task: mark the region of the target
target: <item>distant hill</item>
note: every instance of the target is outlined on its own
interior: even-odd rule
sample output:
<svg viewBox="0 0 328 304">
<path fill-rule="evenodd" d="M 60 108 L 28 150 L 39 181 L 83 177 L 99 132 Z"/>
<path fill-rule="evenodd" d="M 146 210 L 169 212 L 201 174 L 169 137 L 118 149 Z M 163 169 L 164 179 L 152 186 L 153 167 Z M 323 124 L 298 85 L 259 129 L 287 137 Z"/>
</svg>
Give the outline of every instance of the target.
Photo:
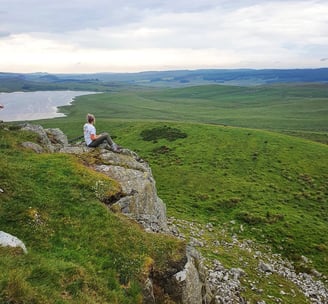
<svg viewBox="0 0 328 304">
<path fill-rule="evenodd" d="M 38 73 L 0 73 L 0 84 L 6 81 L 11 81 L 15 80 L 36 83 L 55 83 L 62 86 L 66 84 L 66 86 L 71 83 L 100 84 L 110 82 L 116 82 L 139 85 L 156 86 L 182 86 L 200 84 L 220 83 L 234 85 L 252 85 L 276 83 L 303 82 L 328 82 L 328 68 L 320 68 L 316 69 L 262 69 L 258 70 L 254 69 L 212 69 L 190 70 L 156 71 L 152 71 L 133 73 L 105 73 L 83 74 L 60 74 Z"/>
</svg>

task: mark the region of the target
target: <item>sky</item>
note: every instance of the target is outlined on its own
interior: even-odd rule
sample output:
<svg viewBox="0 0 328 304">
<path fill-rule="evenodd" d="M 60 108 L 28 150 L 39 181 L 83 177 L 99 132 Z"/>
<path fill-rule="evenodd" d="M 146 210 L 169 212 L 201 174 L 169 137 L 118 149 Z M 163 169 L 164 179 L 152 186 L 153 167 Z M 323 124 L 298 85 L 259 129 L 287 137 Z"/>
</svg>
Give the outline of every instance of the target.
<svg viewBox="0 0 328 304">
<path fill-rule="evenodd" d="M 307 68 L 328 67 L 328 0 L 322 0 L 267 0 L 143 0 L 58 0 L 54 1 L 36 0 L 0 0 L 0 72 L 94 73 L 99 72 L 130 72 L 162 70 L 213 68 Z"/>
</svg>

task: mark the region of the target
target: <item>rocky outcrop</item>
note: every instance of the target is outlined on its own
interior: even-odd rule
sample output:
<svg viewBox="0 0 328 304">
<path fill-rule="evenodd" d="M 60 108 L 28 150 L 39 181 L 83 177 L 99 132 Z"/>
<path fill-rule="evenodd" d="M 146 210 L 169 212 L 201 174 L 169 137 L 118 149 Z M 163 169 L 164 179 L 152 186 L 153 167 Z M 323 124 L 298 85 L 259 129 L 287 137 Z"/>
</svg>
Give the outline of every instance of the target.
<svg viewBox="0 0 328 304">
<path fill-rule="evenodd" d="M 160 271 L 153 269 L 146 281 L 144 293 L 144 304 L 159 303 L 203 304 L 214 304 L 214 297 L 213 297 L 207 282 L 207 273 L 204 265 L 203 264 L 203 259 L 199 252 L 194 248 L 187 245 L 185 257 L 184 255 L 181 260 L 173 262 L 169 262 L 165 270 Z M 166 302 L 167 295 L 169 295 L 170 300 L 174 302 Z M 156 299 L 154 302 L 149 299 Z"/>
<path fill-rule="evenodd" d="M 32 143 L 28 142 L 28 144 L 24 143 L 22 144 L 34 150 L 38 153 L 40 153 L 40 148 L 50 152 L 56 152 L 68 145 L 68 141 L 67 137 L 61 130 L 57 128 L 53 129 L 45 129 L 39 125 L 35 125 L 26 123 L 20 126 L 22 130 L 29 131 L 38 134 L 38 143 L 34 143 L 34 148 Z M 40 147 L 35 149 L 37 145 Z"/>
<path fill-rule="evenodd" d="M 167 232 L 166 213 L 166 206 L 158 196 L 154 179 L 149 165 L 141 159 L 133 152 L 123 148 L 122 153 L 116 153 L 100 147 L 98 156 L 99 164 L 91 165 L 93 169 L 106 175 L 119 182 L 122 190 L 119 197 L 111 198 L 105 201 L 109 208 L 116 212 L 118 211 L 135 220 L 142 225 L 145 230 L 151 232 Z M 87 153 L 95 149 L 85 147 L 83 144 L 79 146 L 66 146 L 59 151 L 65 153 L 80 154 Z"/>
<path fill-rule="evenodd" d="M 130 153 L 126 154 L 119 154 L 104 150 L 106 151 L 101 154 L 101 157 L 103 164 L 94 166 L 95 170 L 102 172 L 120 183 L 122 190 L 122 197 L 108 206 L 113 210 L 117 210 L 140 223 L 147 231 L 158 232 L 167 232 L 166 213 L 166 208 L 162 200 L 158 197 L 154 179 L 150 168 L 147 163 L 144 162 L 137 157 Z"/>
<path fill-rule="evenodd" d="M 309 302 L 319 304 L 328 303 L 328 291 L 325 283 L 327 279 L 313 269 L 313 275 L 305 273 L 297 273 L 292 264 L 278 255 L 272 253 L 268 250 L 261 252 L 259 248 L 250 240 L 239 241 L 235 235 L 230 238 L 223 237 L 219 240 L 214 226 L 210 223 L 203 226 L 194 223 L 172 218 L 167 219 L 165 205 L 157 195 L 156 184 L 149 165 L 133 152 L 124 148 L 121 153 L 115 153 L 100 147 L 100 149 L 91 149 L 83 145 L 69 145 L 64 134 L 58 129 L 44 129 L 40 126 L 24 125 L 24 129 L 39 134 L 37 143 L 28 142 L 21 144 L 27 149 L 31 149 L 37 153 L 50 152 L 55 152 L 75 154 L 83 159 L 96 158 L 96 160 L 88 163 L 93 169 L 103 173 L 120 183 L 121 191 L 118 195 L 101 200 L 114 212 L 120 212 L 140 223 L 147 232 L 162 232 L 171 234 L 187 243 L 186 254 L 178 261 L 169 261 L 164 269 L 159 270 L 155 267 L 144 277 L 143 303 L 219 304 L 248 303 L 244 295 L 246 281 L 250 290 L 256 294 L 258 299 L 257 303 L 266 303 L 262 297 L 264 291 L 259 281 L 267 278 L 271 287 L 270 278 L 278 276 L 290 282 L 306 297 Z M 239 251 L 243 253 L 239 258 L 239 265 L 233 268 L 227 268 L 218 259 L 204 260 L 195 248 L 211 248 L 212 253 Z M 279 293 L 265 297 L 272 303 L 283 303 L 283 297 L 289 294 L 290 298 L 295 296 L 294 290 L 285 290 L 283 284 Z M 248 276 L 250 260 L 255 266 L 252 270 L 259 279 Z M 305 263 L 309 263 L 307 258 L 303 257 Z M 222 233 L 226 233 L 225 227 Z M 4 191 L 0 189 L 0 194 Z"/>
</svg>

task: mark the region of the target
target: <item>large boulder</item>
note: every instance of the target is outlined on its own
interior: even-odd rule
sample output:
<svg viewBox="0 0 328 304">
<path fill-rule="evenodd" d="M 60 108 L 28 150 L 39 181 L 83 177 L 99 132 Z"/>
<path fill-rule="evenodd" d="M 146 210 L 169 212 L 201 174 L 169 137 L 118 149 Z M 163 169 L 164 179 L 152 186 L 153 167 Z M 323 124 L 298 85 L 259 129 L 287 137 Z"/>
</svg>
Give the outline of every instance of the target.
<svg viewBox="0 0 328 304">
<path fill-rule="evenodd" d="M 0 232 L 0 246 L 7 247 L 18 247 L 22 249 L 24 253 L 27 253 L 27 250 L 25 245 L 21 240 L 14 236 L 8 233 L 1 231 Z"/>
</svg>

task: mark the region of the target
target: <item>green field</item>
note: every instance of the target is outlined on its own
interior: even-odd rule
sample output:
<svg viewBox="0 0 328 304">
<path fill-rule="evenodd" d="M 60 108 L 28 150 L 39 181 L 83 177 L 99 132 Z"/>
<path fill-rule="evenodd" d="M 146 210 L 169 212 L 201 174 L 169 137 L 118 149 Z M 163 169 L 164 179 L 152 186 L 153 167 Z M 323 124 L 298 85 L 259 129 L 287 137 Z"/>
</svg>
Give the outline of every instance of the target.
<svg viewBox="0 0 328 304">
<path fill-rule="evenodd" d="M 240 87 L 215 85 L 170 89 L 153 89 L 125 90 L 114 93 L 108 93 L 79 97 L 79 102 L 68 109 L 71 119 L 82 119 L 87 112 L 95 113 L 98 118 L 145 120 L 154 120 L 195 122 L 271 130 L 283 132 L 328 143 L 328 85 L 323 84 L 293 85 L 279 85 L 252 87 Z"/>
<path fill-rule="evenodd" d="M 95 113 L 97 131 L 108 131 L 120 145 L 135 151 L 150 164 L 155 178 L 159 196 L 166 202 L 168 215 L 202 224 L 213 223 L 219 239 L 221 231 L 227 231 L 229 237 L 235 234 L 240 239 L 251 239 L 260 245 L 267 246 L 293 261 L 297 270 L 311 273 L 313 267 L 328 276 L 328 139 L 328 86 L 320 84 L 291 84 L 254 87 L 203 86 L 173 89 L 140 88 L 79 97 L 71 106 L 60 108 L 68 117 L 37 121 L 45 127 L 61 128 L 71 139 L 81 135 L 86 113 Z M 10 279 L 1 278 L 0 282 L 3 293 L 8 291 L 9 283 L 18 282 L 19 288 L 29 297 L 33 298 L 33 290 L 41 288 L 39 294 L 58 296 L 52 287 L 40 286 L 35 282 L 44 274 L 50 272 L 55 276 L 50 283 L 55 285 L 62 281 L 59 275 L 63 269 L 68 278 L 61 290 L 76 294 L 87 303 L 94 303 L 87 296 L 91 289 L 102 300 L 115 295 L 118 303 L 136 303 L 140 292 L 136 283 L 128 288 L 120 286 L 130 279 L 133 283 L 149 257 L 155 260 L 166 259 L 161 254 L 167 250 L 170 259 L 175 259 L 183 245 L 176 241 L 146 237 L 133 227 L 122 225 L 122 219 L 110 214 L 100 215 L 103 207 L 92 197 L 91 189 L 85 190 L 84 195 L 91 202 L 92 208 L 81 198 L 81 191 L 85 186 L 78 164 L 61 155 L 46 155 L 39 158 L 21 151 L 9 153 L 19 141 L 1 132 L 2 158 L 1 184 L 8 183 L 14 196 L 8 197 L 5 205 L 1 205 L 3 215 L 0 219 L 3 229 L 16 232 L 21 229 L 26 236 L 30 227 L 12 225 L 26 219 L 26 209 L 32 200 L 40 210 L 45 207 L 44 216 L 53 219 L 55 227 L 68 227 L 68 231 L 58 231 L 39 249 L 35 251 L 29 260 L 19 260 L 22 268 L 12 268 Z M 103 220 L 106 224 L 99 237 L 99 243 L 85 249 L 79 247 L 80 242 L 87 243 L 74 229 L 80 229 L 85 237 L 91 233 L 81 222 L 67 221 L 75 213 L 84 213 L 101 230 Z M 263 298 L 270 304 L 270 298 L 265 298 L 270 292 L 279 296 L 280 286 L 288 283 L 277 277 L 275 282 L 262 280 L 264 292 L 260 298 L 252 292 L 250 286 L 246 286 L 245 294 L 252 304 Z M 218 259 L 227 267 L 240 267 L 240 257 L 247 258 L 239 251 L 213 253 L 209 247 L 202 250 L 206 257 Z M 48 196 L 50 201 L 56 201 L 50 190 L 54 185 L 59 192 L 63 184 L 71 186 L 61 194 L 67 213 L 62 221 L 50 203 L 46 207 L 41 197 Z M 308 303 L 299 293 L 295 298 L 286 294 L 285 303 Z M 50 169 L 54 171 L 44 189 L 34 182 L 43 178 Z M 137 255 L 142 257 L 137 264 L 126 268 L 126 262 Z M 101 275 L 96 285 L 89 284 L 93 273 L 100 271 Z M 99 259 L 90 264 L 87 259 L 91 255 L 94 259 L 93 249 L 100 252 Z M 39 258 L 41 263 L 34 276 L 28 272 Z M 105 259 L 109 251 L 112 260 L 117 256 L 121 262 L 115 265 Z M 1 267 L 12 265 L 16 262 L 13 258 L 5 259 Z M 301 262 L 303 254 L 312 261 L 310 267 Z M 247 271 L 249 279 L 255 276 L 251 266 L 257 267 L 251 263 Z M 106 236 L 113 240 L 114 247 L 103 243 Z M 80 208 L 70 208 L 71 202 L 81 202 Z M 43 234 L 37 231 L 34 242 L 35 246 Z M 66 177 L 68 171 L 74 175 L 74 180 Z M 54 252 L 49 255 L 46 250 L 54 247 Z M 69 244 L 72 250 L 62 252 Z M 58 265 L 54 261 L 58 258 L 63 259 Z M 106 290 L 106 284 L 110 284 L 110 291 Z M 29 185 L 23 182 L 30 177 Z M 15 210 L 10 207 L 15 202 Z M 6 253 L 0 252 L 6 258 Z"/>
<path fill-rule="evenodd" d="M 90 112 L 96 114 L 98 130 L 108 130 L 120 144 L 136 151 L 150 163 L 156 179 L 160 197 L 165 200 L 169 214 L 191 220 L 209 221 L 221 224 L 233 220 L 246 225 L 244 236 L 254 238 L 261 242 L 271 244 L 275 249 L 296 260 L 303 254 L 311 257 L 321 271 L 328 273 L 327 263 L 328 207 L 327 203 L 328 175 L 328 149 L 327 145 L 277 133 L 255 129 L 267 129 L 306 134 L 313 140 L 316 134 L 323 143 L 327 137 L 328 94 L 326 85 L 276 85 L 248 88 L 243 87 L 209 86 L 159 90 L 150 89 L 79 97 L 73 106 L 62 108 L 69 115 L 65 118 L 45 121 L 43 125 L 62 128 L 71 138 L 80 135 L 85 113 Z M 149 141 L 141 139 L 142 131 L 160 127 L 165 134 L 165 126 L 172 127 L 186 134 L 186 138 L 171 140 L 160 138 Z"/>
</svg>

